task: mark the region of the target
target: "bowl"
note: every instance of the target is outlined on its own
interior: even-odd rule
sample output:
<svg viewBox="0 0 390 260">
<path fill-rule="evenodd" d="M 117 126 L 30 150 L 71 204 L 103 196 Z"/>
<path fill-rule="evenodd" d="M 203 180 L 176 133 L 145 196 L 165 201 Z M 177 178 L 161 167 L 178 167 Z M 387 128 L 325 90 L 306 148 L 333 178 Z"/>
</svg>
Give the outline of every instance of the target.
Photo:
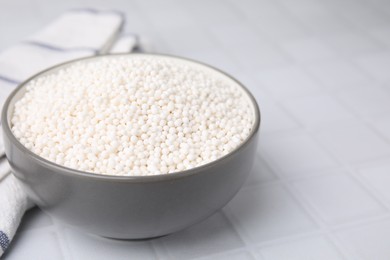
<svg viewBox="0 0 390 260">
<path fill-rule="evenodd" d="M 142 239 L 163 236 L 186 228 L 208 217 L 220 209 L 229 202 L 242 186 L 250 172 L 255 158 L 260 121 L 260 115 L 258 106 L 255 100 L 248 90 L 239 82 L 222 72 L 210 66 L 194 61 L 182 58 L 164 55 L 150 54 L 118 54 L 127 57 L 138 55 L 153 57 L 162 57 L 205 69 L 210 71 L 243 89 L 253 106 L 254 116 L 254 125 L 248 138 L 230 153 L 216 160 L 201 166 L 180 172 L 162 175 L 144 176 L 113 176 L 90 173 L 68 168 L 49 161 L 35 154 L 22 145 L 12 133 L 10 123 L 15 102 L 23 96 L 26 84 L 35 78 L 55 72 L 76 62 L 85 62 L 115 55 L 106 55 L 84 58 L 64 63 L 48 69 L 33 76 L 22 83 L 11 93 L 4 105 L 1 116 L 5 153 L 14 175 L 22 185 L 32 201 L 45 212 L 67 224 L 84 231 L 106 237 L 122 239 Z"/>
</svg>

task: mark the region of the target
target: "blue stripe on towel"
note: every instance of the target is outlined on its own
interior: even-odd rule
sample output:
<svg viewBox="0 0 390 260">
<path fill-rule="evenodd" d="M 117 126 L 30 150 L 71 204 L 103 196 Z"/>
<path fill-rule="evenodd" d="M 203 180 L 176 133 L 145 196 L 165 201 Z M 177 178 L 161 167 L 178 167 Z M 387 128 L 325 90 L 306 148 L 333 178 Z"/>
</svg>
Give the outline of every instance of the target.
<svg viewBox="0 0 390 260">
<path fill-rule="evenodd" d="M 28 41 L 24 41 L 21 43 L 31 45 L 46 49 L 59 52 L 78 51 L 91 51 L 95 54 L 99 53 L 98 52 L 98 50 L 93 48 L 87 47 L 81 47 L 67 48 L 63 48 L 59 47 L 46 43 L 30 40 L 26 40 Z"/>
<path fill-rule="evenodd" d="M 0 246 L 3 251 L 4 251 L 8 248 L 10 241 L 8 237 L 4 232 L 0 231 Z"/>
<path fill-rule="evenodd" d="M 0 80 L 3 81 L 13 84 L 20 84 L 21 82 L 7 77 L 5 76 L 0 75 Z"/>
</svg>

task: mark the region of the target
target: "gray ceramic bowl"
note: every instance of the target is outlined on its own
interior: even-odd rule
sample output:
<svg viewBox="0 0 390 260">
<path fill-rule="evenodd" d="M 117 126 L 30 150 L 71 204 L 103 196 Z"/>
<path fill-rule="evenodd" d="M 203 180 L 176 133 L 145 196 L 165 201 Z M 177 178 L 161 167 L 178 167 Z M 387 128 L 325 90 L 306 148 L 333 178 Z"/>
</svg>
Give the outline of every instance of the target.
<svg viewBox="0 0 390 260">
<path fill-rule="evenodd" d="M 28 150 L 15 138 L 10 128 L 10 120 L 15 102 L 24 94 L 26 84 L 34 78 L 52 73 L 77 61 L 98 59 L 102 56 L 81 59 L 61 64 L 40 73 L 25 81 L 10 95 L 5 104 L 2 113 L 2 126 L 6 155 L 12 168 L 13 173 L 22 184 L 31 199 L 43 210 L 54 217 L 81 230 L 106 237 L 126 239 L 140 239 L 161 236 L 186 228 L 210 216 L 227 203 L 238 191 L 243 184 L 252 167 L 255 156 L 260 122 L 260 115 L 257 103 L 248 90 L 235 80 L 218 70 L 206 65 L 189 60 L 175 57 L 151 54 L 121 54 L 125 55 L 142 55 L 164 57 L 213 71 L 220 76 L 242 88 L 247 94 L 250 101 L 253 105 L 255 123 L 250 135 L 242 144 L 229 154 L 217 160 L 202 166 L 181 172 L 165 175 L 125 177 L 101 175 L 84 172 L 64 167 L 44 159 Z"/>
</svg>

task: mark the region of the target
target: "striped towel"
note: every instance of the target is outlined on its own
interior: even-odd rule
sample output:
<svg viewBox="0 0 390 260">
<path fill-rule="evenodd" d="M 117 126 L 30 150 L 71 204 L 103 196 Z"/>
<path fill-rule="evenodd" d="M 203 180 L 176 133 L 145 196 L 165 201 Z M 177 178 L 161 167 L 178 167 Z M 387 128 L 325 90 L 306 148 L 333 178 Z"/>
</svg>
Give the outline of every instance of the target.
<svg viewBox="0 0 390 260">
<path fill-rule="evenodd" d="M 9 94 L 18 84 L 32 75 L 44 69 L 59 63 L 81 57 L 114 52 L 116 53 L 140 50 L 142 45 L 135 34 L 121 34 L 126 19 L 122 13 L 115 11 L 99 11 L 92 9 L 75 9 L 67 12 L 59 17 L 52 23 L 36 34 L 22 42 L 0 53 L 0 102 L 1 108 Z M 4 149 L 1 135 L 0 137 L 0 256 L 4 253 L 15 233 L 25 211 L 34 206 L 14 176 L 10 173 L 10 169 L 4 155 Z"/>
</svg>

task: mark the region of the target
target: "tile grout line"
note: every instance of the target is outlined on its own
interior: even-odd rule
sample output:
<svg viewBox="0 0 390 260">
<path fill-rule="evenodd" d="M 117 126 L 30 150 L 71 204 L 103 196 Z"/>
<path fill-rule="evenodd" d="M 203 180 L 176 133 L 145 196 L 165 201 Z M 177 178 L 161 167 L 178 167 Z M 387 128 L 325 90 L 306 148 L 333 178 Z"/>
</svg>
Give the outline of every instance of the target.
<svg viewBox="0 0 390 260">
<path fill-rule="evenodd" d="M 322 145 L 312 133 L 307 131 L 306 127 L 299 122 L 296 118 L 283 108 L 285 107 L 279 104 L 279 100 L 274 98 L 276 104 L 280 107 L 282 106 L 283 110 L 291 116 L 296 122 L 297 120 L 299 124 L 305 132 L 305 134 L 309 135 L 321 148 L 324 151 L 335 161 L 341 166 L 348 169 L 347 172 L 350 177 L 356 181 L 358 185 L 364 189 L 372 198 L 388 211 L 389 207 L 376 197 L 372 194 L 360 180 L 356 180 L 355 176 L 351 176 L 350 171 L 347 166 L 345 166 L 343 162 L 338 159 L 337 156 L 334 156 L 333 153 L 329 153 L 328 149 Z M 336 238 L 331 229 L 328 229 L 326 224 L 321 221 L 320 226 L 325 229 L 326 233 L 331 239 L 339 251 L 343 253 L 344 257 L 348 256 L 348 252 L 343 252 L 343 244 L 338 241 L 338 238 Z M 294 193 L 289 186 L 284 180 L 280 178 L 278 173 L 277 176 L 288 190 L 293 193 Z M 306 209 L 306 214 L 310 212 L 311 219 L 318 220 L 320 219 L 316 217 L 316 213 L 313 217 L 311 210 L 308 211 Z M 295 201 L 300 203 L 301 207 L 306 208 L 306 205 L 302 205 L 301 201 L 295 198 Z M 336 96 L 334 94 L 327 91 L 324 92 L 332 97 Z M 356 113 L 348 108 L 347 111 L 352 112 L 356 117 Z M 344 102 L 341 102 L 337 99 L 344 108 Z M 356 119 L 360 119 L 359 114 Z M 357 120 L 358 123 L 362 120 Z M 317 225 L 319 223 L 317 220 Z M 304 178 L 306 177 L 301 177 Z"/>
<path fill-rule="evenodd" d="M 58 238 L 60 249 L 62 252 L 62 254 L 61 254 L 64 258 L 64 260 L 70 259 L 69 260 L 73 259 L 69 244 L 65 235 L 63 227 L 61 226 L 60 225 L 57 220 L 51 217 L 50 217 L 53 223 L 53 226 Z"/>
<path fill-rule="evenodd" d="M 322 234 L 323 233 L 329 237 L 333 245 L 341 255 L 342 257 L 346 259 L 350 259 L 349 256 L 348 252 L 346 252 L 340 244 L 339 245 L 335 236 L 328 227 L 328 225 L 320 218 L 315 217 L 317 216 L 316 212 L 312 209 L 307 207 L 306 203 L 301 203 L 303 202 L 300 198 L 299 194 L 291 187 L 289 182 L 286 180 L 282 180 L 283 186 L 292 196 L 294 200 L 306 213 L 320 229 Z"/>
<path fill-rule="evenodd" d="M 323 234 L 324 235 L 331 238 L 331 245 L 334 246 L 337 251 L 345 259 L 348 255 L 342 248 L 339 244 L 335 242 L 335 238 L 330 229 L 328 229 L 326 224 L 322 221 L 318 221 L 319 218 L 316 217 L 317 214 L 314 211 L 313 213 L 311 208 L 308 209 L 305 204 L 302 204 L 301 200 L 297 196 L 296 192 L 290 186 L 288 180 L 285 180 L 277 175 L 276 174 L 277 181 L 275 181 L 261 185 L 262 184 L 258 184 L 247 188 L 248 189 L 252 189 L 257 188 L 264 185 L 270 186 L 279 184 L 291 195 L 294 201 L 306 214 L 315 225 L 318 229 L 316 230 L 303 232 L 288 236 L 284 236 L 284 237 L 273 240 L 260 243 L 256 245 L 252 245 L 249 247 L 254 247 L 258 249 L 264 247 L 275 245 L 278 245 L 280 240 L 283 241 L 286 239 L 292 239 L 292 237 L 297 237 L 294 239 L 305 237 L 310 237 Z M 233 219 L 237 222 L 235 216 L 233 215 Z M 237 232 L 240 234 L 242 232 Z M 245 239 L 252 240 L 247 238 Z"/>
</svg>

